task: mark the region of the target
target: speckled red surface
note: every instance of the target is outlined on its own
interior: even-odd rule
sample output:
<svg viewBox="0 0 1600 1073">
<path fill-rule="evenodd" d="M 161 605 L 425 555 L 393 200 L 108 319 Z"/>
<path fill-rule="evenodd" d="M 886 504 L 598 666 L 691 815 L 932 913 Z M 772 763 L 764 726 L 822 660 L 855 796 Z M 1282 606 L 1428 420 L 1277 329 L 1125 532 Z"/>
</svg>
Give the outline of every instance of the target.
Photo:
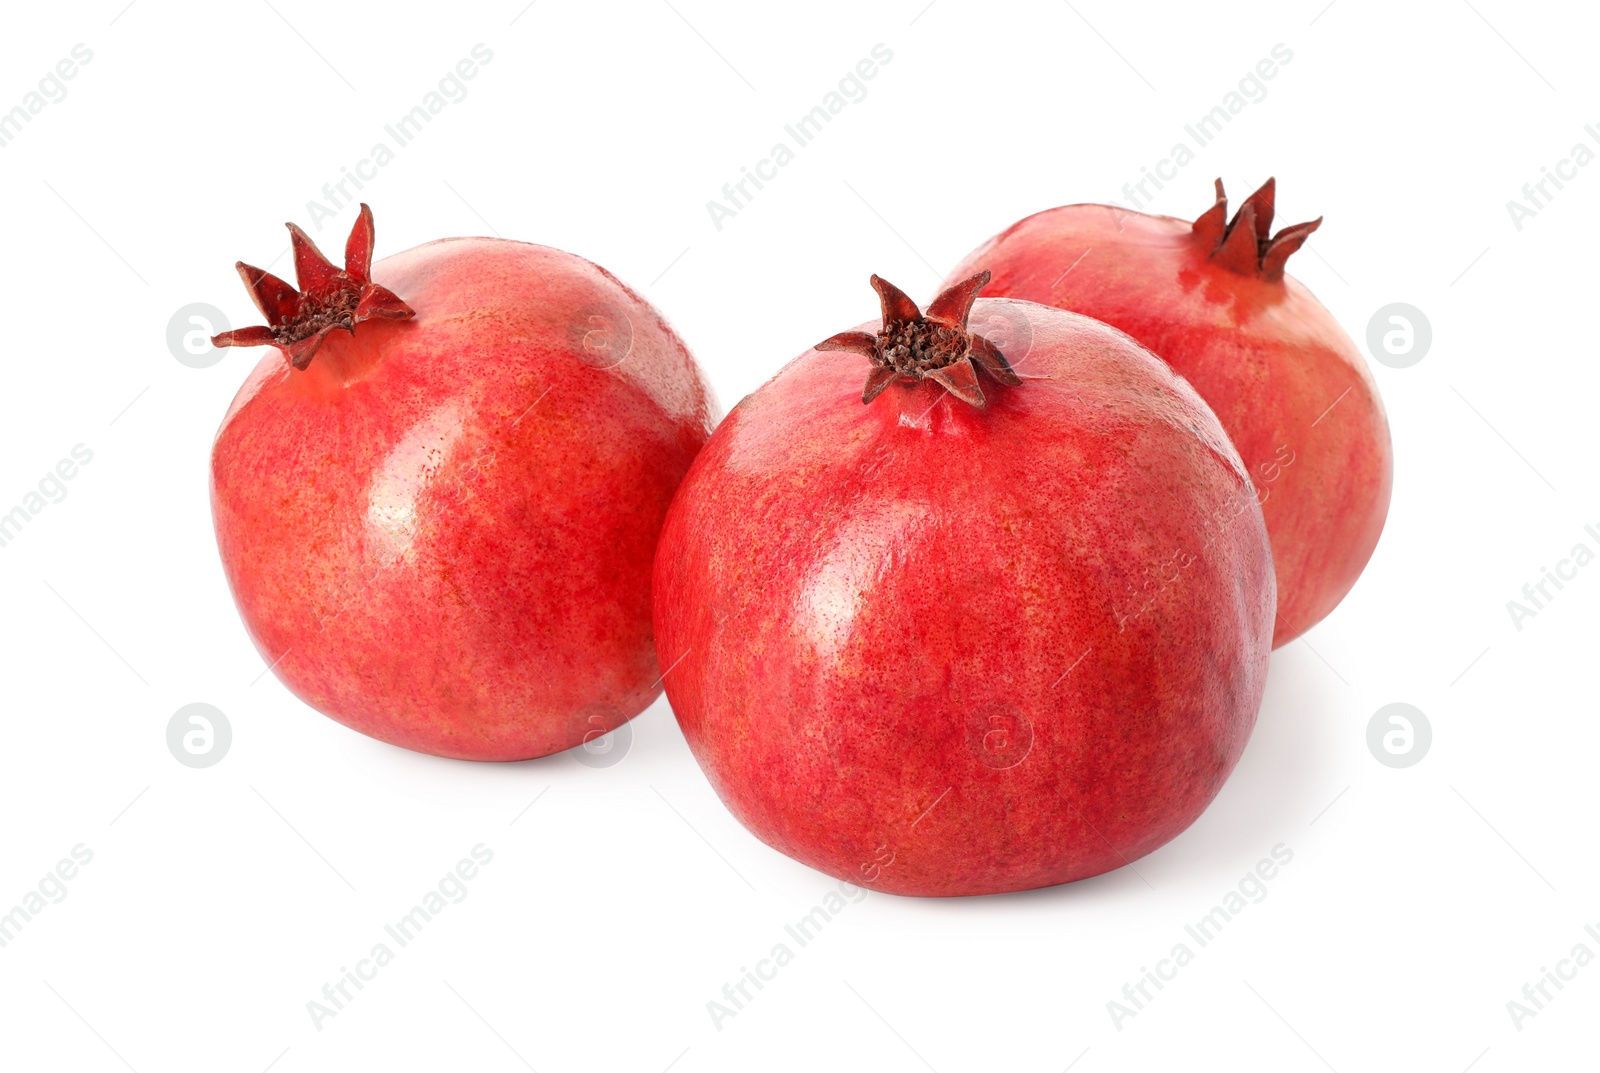
<svg viewBox="0 0 1600 1073">
<path fill-rule="evenodd" d="M 990 406 L 974 409 L 931 382 L 894 384 L 870 405 L 860 403 L 868 362 L 854 353 L 808 351 L 733 410 L 696 461 L 670 511 L 656 560 L 656 631 L 669 698 L 695 756 L 736 816 L 771 846 L 829 874 L 881 891 L 925 895 L 982 894 L 1044 886 L 1098 874 L 1148 853 L 1185 829 L 1214 796 L 1241 754 L 1257 714 L 1267 669 L 1275 594 L 1266 532 L 1240 461 L 1209 409 L 1166 366 L 1119 334 L 1091 320 L 1029 303 L 978 299 L 970 323 L 1000 344 L 1025 383 L 985 387 Z"/>
<path fill-rule="evenodd" d="M 1283 645 L 1325 617 L 1350 590 L 1374 551 L 1386 517 L 1392 486 L 1392 450 L 1387 422 L 1375 382 L 1353 343 L 1325 308 L 1292 276 L 1273 283 L 1210 264 L 1191 236 L 1191 222 L 1091 205 L 1056 208 L 1026 218 L 972 253 L 948 278 L 953 281 L 985 268 L 994 274 L 984 293 L 1046 303 L 1095 317 L 1126 332 L 1172 365 L 1214 409 L 1261 491 L 1276 567 L 1279 603 L 1274 645 Z"/>
<path fill-rule="evenodd" d="M 418 751 L 477 760 L 516 760 L 559 751 L 638 714 L 660 691 L 650 625 L 650 568 L 657 534 L 674 490 L 715 422 L 715 405 L 686 348 L 650 306 L 597 266 L 556 249 L 493 239 L 453 239 L 428 244 L 377 262 L 372 275 L 416 309 L 414 320 L 360 323 L 353 334 L 333 332 L 304 371 L 294 371 L 277 350 L 268 350 L 231 406 L 212 448 L 212 503 L 222 563 L 251 637 L 279 677 L 308 704 L 365 734 Z"/>
</svg>

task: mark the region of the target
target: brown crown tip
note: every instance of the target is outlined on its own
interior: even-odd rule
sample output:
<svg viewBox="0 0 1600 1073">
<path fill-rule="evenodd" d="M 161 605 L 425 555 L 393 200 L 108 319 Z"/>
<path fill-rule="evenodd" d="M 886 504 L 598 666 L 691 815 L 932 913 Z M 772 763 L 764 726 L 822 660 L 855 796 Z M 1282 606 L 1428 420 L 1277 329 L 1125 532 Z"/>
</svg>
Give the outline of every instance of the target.
<svg viewBox="0 0 1600 1073">
<path fill-rule="evenodd" d="M 1253 275 L 1269 283 L 1282 281 L 1286 261 L 1321 224 L 1323 218 L 1283 228 L 1272 236 L 1271 226 L 1275 210 L 1276 177 L 1270 177 L 1241 204 L 1230 222 L 1227 218 L 1227 199 L 1221 178 L 1215 180 L 1215 201 L 1191 225 L 1192 238 L 1209 260 L 1221 267 L 1245 275 Z"/>
<path fill-rule="evenodd" d="M 341 269 L 330 263 L 300 226 L 288 222 L 298 287 L 273 275 L 238 261 L 236 268 L 268 325 L 223 332 L 211 340 L 218 347 L 272 345 L 279 348 L 295 369 L 305 369 L 329 333 L 335 330 L 355 331 L 356 324 L 373 319 L 404 319 L 414 316 L 414 310 L 394 293 L 369 279 L 375 234 L 371 209 L 364 203 L 345 245 L 345 266 Z"/>
<path fill-rule="evenodd" d="M 985 270 L 946 288 L 931 302 L 925 315 L 903 291 L 874 274 L 869 281 L 881 299 L 882 321 L 878 334 L 858 331 L 842 332 L 816 345 L 818 350 L 847 351 L 866 357 L 872 365 L 862 392 L 862 403 L 871 403 L 895 380 L 914 382 L 930 379 L 966 403 L 982 408 L 987 402 L 978 379 L 979 370 L 994 381 L 1013 386 L 1022 383 L 997 347 L 966 328 L 974 303 L 991 275 Z"/>
</svg>

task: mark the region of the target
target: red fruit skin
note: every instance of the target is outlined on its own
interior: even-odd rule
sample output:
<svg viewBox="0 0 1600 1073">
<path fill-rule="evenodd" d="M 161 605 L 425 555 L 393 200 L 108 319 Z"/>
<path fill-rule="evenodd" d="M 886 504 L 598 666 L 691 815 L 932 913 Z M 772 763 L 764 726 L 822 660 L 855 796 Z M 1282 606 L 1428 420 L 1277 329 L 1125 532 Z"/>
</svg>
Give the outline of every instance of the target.
<svg viewBox="0 0 1600 1073">
<path fill-rule="evenodd" d="M 604 270 L 574 255 L 535 245 L 477 237 L 429 243 L 377 262 L 372 276 L 412 305 L 414 320 L 369 322 L 330 335 L 304 372 L 293 370 L 278 349 L 268 351 L 236 397 L 217 435 L 212 453 L 211 500 L 222 563 L 250 636 L 279 678 L 306 703 L 359 732 L 408 749 L 461 759 L 513 761 L 557 752 L 627 721 L 660 694 L 650 623 L 650 569 L 656 538 L 673 493 L 715 423 L 714 402 L 685 346 L 650 306 Z"/>
<path fill-rule="evenodd" d="M 984 244 L 950 274 L 951 282 L 986 268 L 994 274 L 984 293 L 1044 303 L 1093 317 L 1124 331 L 1168 363 L 1194 387 L 1219 417 L 1258 487 L 1274 555 L 1279 601 L 1274 647 L 1286 644 L 1326 616 L 1353 586 L 1378 543 L 1390 502 L 1393 466 L 1389 428 L 1375 382 L 1352 341 L 1308 290 L 1291 276 L 1273 282 L 1220 268 L 1192 238 L 1190 221 L 1132 213 L 1102 205 L 1072 205 L 1032 215 Z"/>
<path fill-rule="evenodd" d="M 1214 797 L 1242 751 L 1262 700 L 1275 595 L 1266 532 L 1242 465 L 1209 409 L 1169 368 L 1122 335 L 1086 318 L 1027 303 L 979 299 L 973 323 L 1029 321 L 1032 346 L 1005 350 L 1025 383 L 1013 388 L 986 385 L 987 409 L 968 407 L 931 381 L 894 383 L 870 405 L 860 403 L 867 362 L 853 353 L 810 350 L 734 409 L 697 459 L 670 510 L 656 558 L 656 637 L 669 697 L 693 753 L 734 815 L 767 844 L 823 872 L 878 891 L 925 896 L 978 895 L 1039 887 L 1097 875 L 1145 855 L 1184 830 Z"/>
</svg>

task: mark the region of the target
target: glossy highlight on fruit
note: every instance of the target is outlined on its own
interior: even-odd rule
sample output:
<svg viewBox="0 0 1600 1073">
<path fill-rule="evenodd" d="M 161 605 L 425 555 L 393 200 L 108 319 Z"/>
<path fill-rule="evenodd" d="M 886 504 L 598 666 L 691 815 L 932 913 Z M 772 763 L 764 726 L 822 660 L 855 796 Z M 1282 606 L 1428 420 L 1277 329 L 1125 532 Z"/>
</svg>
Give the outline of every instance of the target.
<svg viewBox="0 0 1600 1073">
<path fill-rule="evenodd" d="M 726 805 L 761 840 L 809 866 L 875 890 L 931 897 L 1025 890 L 1093 876 L 1142 857 L 1183 831 L 1211 801 L 1244 749 L 1265 687 L 1275 593 L 1266 530 L 1244 467 L 1209 408 L 1164 364 L 1120 333 L 1088 318 L 1031 303 L 980 298 L 981 273 L 944 291 L 923 314 L 900 290 L 874 276 L 883 322 L 839 334 L 803 354 L 731 411 L 693 465 L 669 513 L 655 562 L 656 637 L 668 695 L 692 751 Z"/>
<path fill-rule="evenodd" d="M 689 352 L 653 308 L 604 270 L 574 255 L 541 246 L 489 238 L 444 239 L 372 263 L 372 214 L 363 204 L 340 270 L 328 262 L 302 230 L 290 224 L 298 288 L 249 265 L 237 266 L 268 324 L 223 334 L 217 345 L 272 345 L 236 397 L 212 446 L 211 497 L 221 561 L 249 634 L 276 675 L 306 703 L 361 733 L 420 752 L 476 760 L 519 760 L 558 752 L 610 730 L 644 709 L 661 692 L 650 624 L 650 571 L 657 535 L 674 491 L 715 423 L 715 404 Z"/>
<path fill-rule="evenodd" d="M 1384 525 L 1392 487 L 1392 451 L 1387 421 L 1373 378 L 1354 344 L 1330 314 L 1303 285 L 1283 272 L 1286 261 L 1322 223 L 1320 219 L 1271 232 L 1276 184 L 1270 179 L 1244 202 L 1230 221 L 1220 178 L 1213 205 L 1193 222 L 1102 205 L 1070 205 L 1031 215 L 985 243 L 951 273 L 949 280 L 964 279 L 980 269 L 993 273 L 987 293 L 1048 304 L 1096 318 L 1131 335 L 1189 381 L 1215 412 L 1240 453 L 1257 487 L 1273 547 L 1279 600 L 1274 645 L 1285 644 L 1324 618 L 1350 590 L 1373 553 Z"/>
</svg>

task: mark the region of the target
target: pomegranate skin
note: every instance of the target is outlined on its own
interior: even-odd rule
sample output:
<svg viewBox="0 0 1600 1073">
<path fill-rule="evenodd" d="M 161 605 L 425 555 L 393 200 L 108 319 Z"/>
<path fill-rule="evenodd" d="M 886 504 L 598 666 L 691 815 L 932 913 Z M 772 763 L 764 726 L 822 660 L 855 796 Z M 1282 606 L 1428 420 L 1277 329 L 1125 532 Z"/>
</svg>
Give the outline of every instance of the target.
<svg viewBox="0 0 1600 1073">
<path fill-rule="evenodd" d="M 1386 519 L 1393 482 L 1392 448 L 1386 415 L 1371 374 L 1353 342 L 1311 292 L 1290 276 L 1245 275 L 1221 265 L 1195 237 L 1191 221 L 1134 213 L 1102 205 L 1071 205 L 1031 215 L 984 244 L 951 273 L 952 281 L 986 268 L 994 277 L 984 293 L 1045 303 L 1093 317 L 1124 331 L 1167 362 L 1197 390 L 1219 417 L 1258 487 L 1274 557 L 1279 600 L 1274 648 L 1291 641 L 1328 615 L 1352 588 L 1374 551 Z"/>
<path fill-rule="evenodd" d="M 921 896 L 979 895 L 1035 888 L 1097 875 L 1145 855 L 1183 831 L 1211 801 L 1243 751 L 1264 691 L 1275 594 L 1267 536 L 1244 468 L 1209 408 L 1160 361 L 1102 323 L 1032 303 L 978 299 L 972 322 L 1010 324 L 1013 345 L 1001 347 L 1023 383 L 986 389 L 987 406 L 968 406 L 931 381 L 896 381 L 863 407 L 864 359 L 838 350 L 809 350 L 732 410 L 690 469 L 668 516 L 655 561 L 655 634 L 669 698 L 689 744 L 723 802 L 762 841 L 815 869 L 878 891 Z"/>
<path fill-rule="evenodd" d="M 277 676 L 306 703 L 357 731 L 405 748 L 452 758 L 505 761 L 549 755 L 616 727 L 645 708 L 660 693 L 650 622 L 650 568 L 657 534 L 674 491 L 715 423 L 715 404 L 688 350 L 649 304 L 599 267 L 559 249 L 475 237 L 429 243 L 375 263 L 371 275 L 416 311 L 412 320 L 374 320 L 329 334 L 303 371 L 270 349 L 235 397 L 211 452 L 211 499 L 221 560 L 246 628 Z"/>
</svg>

